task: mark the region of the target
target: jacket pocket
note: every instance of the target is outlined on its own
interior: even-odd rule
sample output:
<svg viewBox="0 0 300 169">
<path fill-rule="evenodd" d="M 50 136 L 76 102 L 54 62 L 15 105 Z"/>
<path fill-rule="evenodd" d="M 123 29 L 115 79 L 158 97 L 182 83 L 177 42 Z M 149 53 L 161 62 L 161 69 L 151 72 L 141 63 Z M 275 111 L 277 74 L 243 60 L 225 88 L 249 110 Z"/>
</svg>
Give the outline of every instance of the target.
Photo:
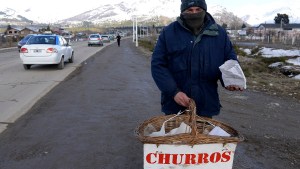
<svg viewBox="0 0 300 169">
<path fill-rule="evenodd" d="M 218 87 L 217 83 L 205 83 L 205 85 L 203 85 L 203 88 L 205 88 L 204 97 L 205 103 L 204 110 L 208 112 L 219 112 L 221 107 L 218 92 Z"/>
<path fill-rule="evenodd" d="M 188 51 L 185 49 L 188 47 L 183 46 L 175 45 L 169 48 L 168 62 L 169 60 L 169 68 L 172 73 L 175 73 L 183 71 L 187 69 L 188 57 Z"/>
<path fill-rule="evenodd" d="M 184 85 L 187 81 L 188 77 L 188 67 L 187 56 L 185 55 L 182 55 L 178 56 L 174 56 L 170 61 L 170 71 L 176 83 L 177 87 L 181 90 L 182 90 Z"/>
</svg>

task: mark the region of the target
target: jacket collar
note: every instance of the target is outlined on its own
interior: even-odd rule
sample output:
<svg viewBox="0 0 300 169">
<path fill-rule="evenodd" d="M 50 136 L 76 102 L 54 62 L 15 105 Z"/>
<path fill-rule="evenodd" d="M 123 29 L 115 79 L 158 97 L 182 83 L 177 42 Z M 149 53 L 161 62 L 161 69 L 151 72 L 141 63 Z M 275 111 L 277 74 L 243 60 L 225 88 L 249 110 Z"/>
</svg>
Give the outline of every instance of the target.
<svg viewBox="0 0 300 169">
<path fill-rule="evenodd" d="M 202 33 L 200 33 L 200 35 L 217 36 L 218 34 L 218 27 L 215 21 L 211 15 L 207 12 L 206 13 L 204 27 Z M 182 19 L 179 17 L 177 17 L 177 22 L 185 29 L 191 32 L 184 24 Z"/>
</svg>

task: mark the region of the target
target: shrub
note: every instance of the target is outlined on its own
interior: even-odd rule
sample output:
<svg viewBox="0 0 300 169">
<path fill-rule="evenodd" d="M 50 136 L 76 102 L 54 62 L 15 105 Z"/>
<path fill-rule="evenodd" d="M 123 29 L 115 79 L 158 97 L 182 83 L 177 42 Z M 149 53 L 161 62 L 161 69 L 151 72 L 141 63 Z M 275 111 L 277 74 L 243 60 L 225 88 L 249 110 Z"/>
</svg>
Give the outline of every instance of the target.
<svg viewBox="0 0 300 169">
<path fill-rule="evenodd" d="M 245 51 L 244 53 L 243 49 L 242 51 L 239 46 L 235 45 L 233 45 L 235 51 L 237 55 L 244 56 L 248 55 L 246 53 Z"/>
<path fill-rule="evenodd" d="M 262 57 L 260 60 L 264 63 L 268 65 L 273 64 L 271 63 L 282 62 L 284 63 L 288 58 L 286 57 L 278 57 L 266 58 Z"/>
<path fill-rule="evenodd" d="M 262 50 L 258 47 L 256 47 L 251 50 L 251 55 L 256 55 L 261 56 L 261 52 L 259 51 Z"/>
</svg>

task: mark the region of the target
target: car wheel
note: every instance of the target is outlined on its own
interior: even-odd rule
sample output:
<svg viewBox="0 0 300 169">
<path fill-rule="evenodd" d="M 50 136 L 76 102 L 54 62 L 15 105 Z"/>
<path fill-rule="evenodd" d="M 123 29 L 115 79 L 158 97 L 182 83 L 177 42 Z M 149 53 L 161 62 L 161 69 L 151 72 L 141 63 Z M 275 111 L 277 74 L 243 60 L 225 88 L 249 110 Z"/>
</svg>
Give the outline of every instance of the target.
<svg viewBox="0 0 300 169">
<path fill-rule="evenodd" d="M 57 68 L 59 69 L 63 69 L 64 67 L 64 58 L 62 57 L 59 64 L 58 64 Z"/>
<path fill-rule="evenodd" d="M 72 52 L 72 54 L 70 58 L 69 59 L 69 63 L 73 63 L 74 61 L 74 52 Z"/>
<path fill-rule="evenodd" d="M 23 64 L 23 66 L 25 70 L 29 70 L 31 67 L 31 65 L 25 64 Z"/>
</svg>

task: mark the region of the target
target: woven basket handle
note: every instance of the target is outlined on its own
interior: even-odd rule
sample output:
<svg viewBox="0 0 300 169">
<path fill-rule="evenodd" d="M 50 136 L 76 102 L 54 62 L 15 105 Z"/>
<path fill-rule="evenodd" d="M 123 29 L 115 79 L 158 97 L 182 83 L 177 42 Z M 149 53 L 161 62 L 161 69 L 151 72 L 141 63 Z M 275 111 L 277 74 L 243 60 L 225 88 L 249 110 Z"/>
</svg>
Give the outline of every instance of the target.
<svg viewBox="0 0 300 169">
<path fill-rule="evenodd" d="M 192 99 L 190 99 L 190 103 L 187 112 L 188 110 L 188 112 L 190 116 L 189 123 L 190 121 L 191 127 L 191 133 L 194 137 L 195 136 L 198 134 L 196 122 L 196 105 L 194 100 Z"/>
</svg>

